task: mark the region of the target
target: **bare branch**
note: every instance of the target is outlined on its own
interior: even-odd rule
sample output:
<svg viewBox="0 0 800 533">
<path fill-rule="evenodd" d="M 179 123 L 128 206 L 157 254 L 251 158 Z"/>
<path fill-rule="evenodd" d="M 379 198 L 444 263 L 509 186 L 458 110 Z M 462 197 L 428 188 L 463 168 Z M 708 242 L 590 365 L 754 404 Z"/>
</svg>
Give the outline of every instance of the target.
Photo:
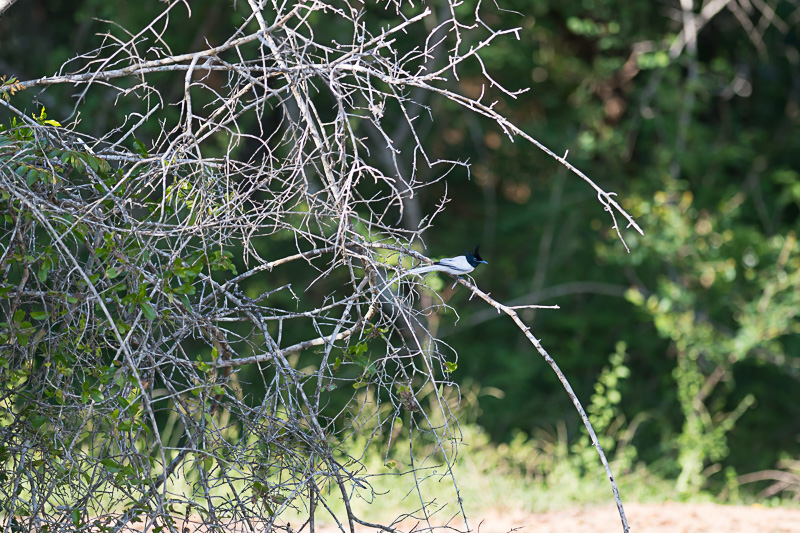
<svg viewBox="0 0 800 533">
<path fill-rule="evenodd" d="M 190 2 L 172 0 L 148 25 L 129 31 L 110 23 L 100 47 L 69 60 L 56 75 L 3 86 L 0 102 L 16 119 L 16 127 L 0 132 L 0 200 L 7 215 L 0 222 L 0 308 L 9 319 L 0 327 L 0 447 L 8 451 L 13 483 L 0 485 L 1 514 L 9 522 L 25 515 L 28 530 L 73 531 L 79 528 L 132 531 L 136 522 L 177 531 L 179 519 L 247 531 L 290 529 L 283 518 L 291 511 L 307 515 L 311 530 L 321 514 L 351 533 L 357 524 L 394 529 L 365 522 L 349 503 L 371 489 L 366 452 L 379 443 L 402 459 L 416 483 L 414 511 L 430 530 L 437 526 L 436 509 L 426 496 L 427 480 L 449 480 L 458 498 L 448 528 L 470 529 L 453 468 L 461 436 L 449 372 L 459 356 L 428 323 L 430 312 L 455 311 L 441 297 L 396 274 L 429 257 L 413 250 L 447 206 L 447 192 L 427 213 L 420 196 L 467 161 L 438 159 L 425 144 L 436 123 L 431 99 L 447 99 L 541 149 L 592 187 L 621 239 L 626 228 L 643 231 L 615 199 L 588 176 L 498 113 L 493 104 L 459 94 L 452 81 L 466 61 L 478 62 L 488 86 L 511 98 L 523 92 L 503 88 L 486 69 L 480 54 L 499 39 L 519 37 L 520 29 L 495 30 L 480 17 L 480 6 L 463 16 L 456 0 L 443 3 L 436 14 L 428 6 L 394 0 L 353 8 L 346 2 L 247 0 L 248 13 L 222 44 L 197 51 L 173 51 L 166 36 L 174 24 L 185 24 Z M 12 106 L 16 90 L 56 85 L 78 86 L 73 123 L 63 125 Z M 522 300 L 504 306 L 466 281 L 460 283 L 515 322 L 563 383 L 601 456 L 627 531 L 617 487 L 586 415 L 560 369 L 516 313 L 518 309 L 545 308 Z M 114 128 L 96 137 L 81 129 L 82 105 L 96 93 L 130 111 Z M 31 461 L 44 461 L 38 472 L 24 475 Z"/>
</svg>

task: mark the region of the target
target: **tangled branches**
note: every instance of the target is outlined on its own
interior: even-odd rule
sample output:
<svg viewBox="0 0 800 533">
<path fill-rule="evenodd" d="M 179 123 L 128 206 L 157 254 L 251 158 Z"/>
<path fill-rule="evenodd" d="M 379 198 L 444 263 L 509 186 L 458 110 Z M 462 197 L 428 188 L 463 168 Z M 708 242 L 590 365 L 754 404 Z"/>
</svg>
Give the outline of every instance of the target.
<svg viewBox="0 0 800 533">
<path fill-rule="evenodd" d="M 90 90 L 110 91 L 125 116 L 118 128 L 96 135 L 82 133 L 77 120 L 65 128 L 42 114 L 32 120 L 10 103 L 0 103 L 16 117 L 0 135 L 0 184 L 4 213 L 0 262 L 3 320 L 0 326 L 0 451 L 2 512 L 10 526 L 59 532 L 91 527 L 124 532 L 139 522 L 178 531 L 179 515 L 233 530 L 290 529 L 285 517 L 298 511 L 312 531 L 321 512 L 347 532 L 363 521 L 351 507 L 353 499 L 370 493 L 370 478 L 351 443 L 380 436 L 388 450 L 401 433 L 413 443 L 421 433 L 435 445 L 425 452 L 449 477 L 459 428 L 443 390 L 457 355 L 429 332 L 414 293 L 392 288 L 393 271 L 425 258 L 410 249 L 444 208 L 423 215 L 415 195 L 436 180 L 425 172 L 434 167 L 447 171 L 465 163 L 430 158 L 419 129 L 426 114 L 433 119 L 427 100 L 436 94 L 496 120 L 510 134 L 521 133 L 487 104 L 455 94 L 447 83 L 465 60 L 481 62 L 479 50 L 518 30 L 494 31 L 481 20 L 481 5 L 465 20 L 453 0 L 434 9 L 389 0 L 382 6 L 353 8 L 346 2 L 249 2 L 240 22 L 224 43 L 195 52 L 174 53 L 166 35 L 191 6 L 175 1 L 138 34 L 107 34 L 102 46 L 67 63 L 58 75 L 16 84 L 17 90 L 68 84 L 80 89 L 76 113 Z M 420 490 L 415 517 L 433 526 L 434 508 Z M 413 446 L 405 464 L 412 476 L 428 475 Z M 605 209 L 635 223 L 600 188 Z M 419 45 L 404 50 L 395 36 L 418 33 Z"/>
</svg>

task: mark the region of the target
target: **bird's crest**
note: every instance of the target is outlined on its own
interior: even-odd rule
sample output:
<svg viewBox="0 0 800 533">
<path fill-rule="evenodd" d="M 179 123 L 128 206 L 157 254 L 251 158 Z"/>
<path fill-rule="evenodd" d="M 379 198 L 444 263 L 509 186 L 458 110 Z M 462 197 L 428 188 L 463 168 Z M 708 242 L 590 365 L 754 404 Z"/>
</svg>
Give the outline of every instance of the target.
<svg viewBox="0 0 800 533">
<path fill-rule="evenodd" d="M 476 247 L 474 252 L 470 252 L 466 250 L 464 250 L 466 258 L 470 264 L 474 267 L 479 263 L 489 264 L 484 260 L 483 260 L 479 253 L 479 245 Z"/>
</svg>

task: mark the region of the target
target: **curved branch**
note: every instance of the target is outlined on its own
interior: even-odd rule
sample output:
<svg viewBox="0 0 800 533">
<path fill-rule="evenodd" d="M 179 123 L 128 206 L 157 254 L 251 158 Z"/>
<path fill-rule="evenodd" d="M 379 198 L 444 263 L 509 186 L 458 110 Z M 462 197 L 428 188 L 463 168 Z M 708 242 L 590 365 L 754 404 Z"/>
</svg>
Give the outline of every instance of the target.
<svg viewBox="0 0 800 533">
<path fill-rule="evenodd" d="M 572 401 L 598 453 L 607 474 L 621 519 L 624 532 L 628 533 L 629 529 L 623 506 L 614 477 L 607 459 L 589 419 L 581 403 L 567 379 L 556 362 L 549 354 L 538 339 L 531 333 L 531 329 L 521 320 L 514 308 L 500 303 L 482 291 L 475 285 L 463 279 L 459 279 L 459 283 L 468 288 L 474 294 L 481 298 L 500 313 L 508 315 L 553 370 Z"/>
</svg>

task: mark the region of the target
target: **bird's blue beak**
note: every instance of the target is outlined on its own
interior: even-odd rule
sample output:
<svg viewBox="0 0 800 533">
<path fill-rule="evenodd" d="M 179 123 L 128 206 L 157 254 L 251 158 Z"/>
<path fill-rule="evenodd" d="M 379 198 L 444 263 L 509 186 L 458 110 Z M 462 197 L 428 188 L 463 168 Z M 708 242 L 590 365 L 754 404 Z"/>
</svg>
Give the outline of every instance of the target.
<svg viewBox="0 0 800 533">
<path fill-rule="evenodd" d="M 484 260 L 480 260 L 478 261 L 479 263 L 488 264 L 488 262 Z"/>
</svg>

